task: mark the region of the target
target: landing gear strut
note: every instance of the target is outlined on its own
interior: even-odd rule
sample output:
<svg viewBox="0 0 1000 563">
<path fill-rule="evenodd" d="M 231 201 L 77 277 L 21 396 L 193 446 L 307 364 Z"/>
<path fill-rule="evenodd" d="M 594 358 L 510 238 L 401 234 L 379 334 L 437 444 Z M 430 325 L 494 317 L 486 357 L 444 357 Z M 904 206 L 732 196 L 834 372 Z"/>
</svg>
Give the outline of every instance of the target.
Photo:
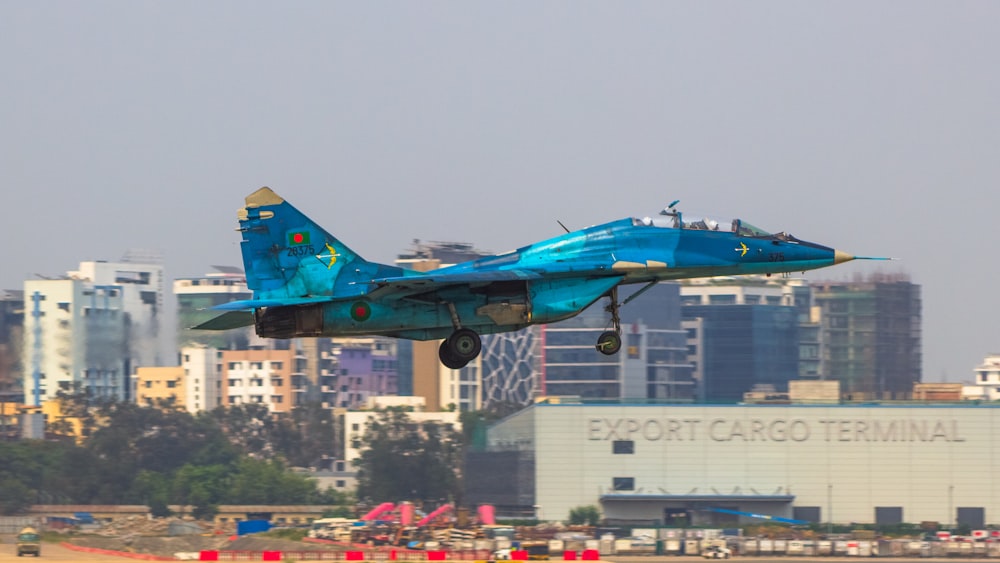
<svg viewBox="0 0 1000 563">
<path fill-rule="evenodd" d="M 613 355 L 619 352 L 622 344 L 617 285 L 608 294 L 610 304 L 604 309 L 611 314 L 611 319 L 613 330 L 603 332 L 599 337 L 597 342 L 596 349 L 603 354 L 608 355 Z"/>
<path fill-rule="evenodd" d="M 613 330 L 605 331 L 599 336 L 596 349 L 603 354 L 608 355 L 613 355 L 620 351 L 622 345 L 621 330 L 619 311 L 620 306 L 625 305 L 656 285 L 659 281 L 655 280 L 650 282 L 639 290 L 632 294 L 621 303 L 618 302 L 618 286 L 613 287 L 608 294 L 610 302 L 604 309 L 610 313 Z"/>
</svg>

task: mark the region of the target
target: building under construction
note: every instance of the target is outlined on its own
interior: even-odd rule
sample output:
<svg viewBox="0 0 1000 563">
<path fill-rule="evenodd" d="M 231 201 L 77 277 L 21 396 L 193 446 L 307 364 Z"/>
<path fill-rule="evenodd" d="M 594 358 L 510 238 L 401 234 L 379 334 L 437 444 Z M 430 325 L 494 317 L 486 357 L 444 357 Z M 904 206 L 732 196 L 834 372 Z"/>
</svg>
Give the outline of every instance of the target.
<svg viewBox="0 0 1000 563">
<path fill-rule="evenodd" d="M 813 284 L 814 302 L 820 313 L 822 342 L 822 375 L 823 379 L 840 381 L 843 397 L 853 400 L 877 399 L 888 400 L 910 398 L 914 383 L 921 382 L 921 306 L 920 287 L 901 274 L 876 274 L 846 282 L 822 282 Z"/>
</svg>

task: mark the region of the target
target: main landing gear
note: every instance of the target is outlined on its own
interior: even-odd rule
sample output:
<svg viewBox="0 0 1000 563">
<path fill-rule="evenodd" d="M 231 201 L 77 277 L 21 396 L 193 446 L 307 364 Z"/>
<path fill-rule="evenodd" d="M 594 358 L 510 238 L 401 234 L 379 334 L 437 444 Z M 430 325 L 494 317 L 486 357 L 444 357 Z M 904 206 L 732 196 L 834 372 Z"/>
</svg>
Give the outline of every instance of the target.
<svg viewBox="0 0 1000 563">
<path fill-rule="evenodd" d="M 444 366 L 450 369 L 461 369 L 480 354 L 482 346 L 480 337 L 474 330 L 462 327 L 456 309 L 452 303 L 447 304 L 455 330 L 449 337 L 442 342 L 439 348 L 439 359 Z"/>
<path fill-rule="evenodd" d="M 439 351 L 439 357 L 442 364 L 449 369 L 460 369 L 465 366 L 479 355 L 482 346 L 480 336 L 474 331 L 467 328 L 459 328 L 440 344 Z"/>
</svg>

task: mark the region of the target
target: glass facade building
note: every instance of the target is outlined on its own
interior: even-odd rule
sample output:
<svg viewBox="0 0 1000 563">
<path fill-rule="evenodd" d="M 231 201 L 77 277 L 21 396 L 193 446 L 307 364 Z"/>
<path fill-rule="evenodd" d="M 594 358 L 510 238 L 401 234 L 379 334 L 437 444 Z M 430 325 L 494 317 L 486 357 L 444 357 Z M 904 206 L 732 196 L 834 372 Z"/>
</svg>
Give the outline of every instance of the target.
<svg viewBox="0 0 1000 563">
<path fill-rule="evenodd" d="M 742 401 L 744 393 L 751 391 L 757 385 L 770 385 L 779 391 L 787 391 L 789 381 L 798 378 L 799 362 L 798 314 L 795 307 L 783 305 L 686 305 L 682 310 L 685 319 L 700 319 L 701 333 L 697 353 L 700 363 L 698 367 L 701 377 L 701 400 L 711 403 L 733 403 Z"/>
</svg>

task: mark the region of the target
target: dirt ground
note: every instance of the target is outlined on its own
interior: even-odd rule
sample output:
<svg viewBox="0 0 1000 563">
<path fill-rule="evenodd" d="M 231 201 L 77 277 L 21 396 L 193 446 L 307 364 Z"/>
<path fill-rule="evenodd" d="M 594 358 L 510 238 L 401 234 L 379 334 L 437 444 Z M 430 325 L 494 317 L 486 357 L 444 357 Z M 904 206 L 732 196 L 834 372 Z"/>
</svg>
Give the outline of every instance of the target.
<svg viewBox="0 0 1000 563">
<path fill-rule="evenodd" d="M 217 535 L 207 536 L 200 535 L 166 536 L 144 536 L 138 535 L 119 537 L 109 537 L 81 535 L 68 536 L 65 541 L 80 546 L 126 552 L 150 554 L 164 556 L 172 556 L 177 553 L 188 553 L 206 550 L 271 551 L 318 551 L 332 549 L 328 546 L 287 540 L 278 538 L 256 537 L 243 537 L 230 541 L 230 537 Z"/>
</svg>

